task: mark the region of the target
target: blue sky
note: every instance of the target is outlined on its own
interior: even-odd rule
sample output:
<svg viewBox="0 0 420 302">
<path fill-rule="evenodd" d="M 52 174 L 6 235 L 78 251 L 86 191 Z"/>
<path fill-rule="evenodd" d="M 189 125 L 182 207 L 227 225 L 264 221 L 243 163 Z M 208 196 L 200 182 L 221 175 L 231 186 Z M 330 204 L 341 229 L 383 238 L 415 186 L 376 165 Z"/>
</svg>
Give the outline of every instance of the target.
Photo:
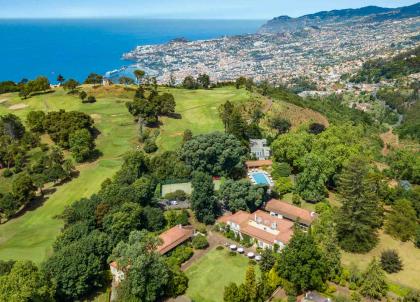
<svg viewBox="0 0 420 302">
<path fill-rule="evenodd" d="M 243 0 L 0 0 L 0 18 L 29 18 L 94 17 L 120 17 L 125 16 L 151 18 L 185 18 L 198 19 L 202 18 L 219 19 L 269 19 L 276 16 L 283 15 L 298 16 L 323 10 L 346 8 L 355 8 L 370 5 L 389 7 L 395 7 L 415 4 L 419 0 L 364 0 Z"/>
</svg>

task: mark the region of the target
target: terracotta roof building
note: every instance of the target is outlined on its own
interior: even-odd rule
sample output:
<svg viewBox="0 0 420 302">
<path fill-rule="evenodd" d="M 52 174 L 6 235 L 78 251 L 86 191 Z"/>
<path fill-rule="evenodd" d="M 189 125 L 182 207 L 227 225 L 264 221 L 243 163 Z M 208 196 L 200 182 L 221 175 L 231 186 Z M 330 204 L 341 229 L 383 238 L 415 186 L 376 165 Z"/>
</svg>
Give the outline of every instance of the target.
<svg viewBox="0 0 420 302">
<path fill-rule="evenodd" d="M 158 246 L 157 250 L 160 254 L 164 254 L 170 251 L 179 245 L 183 243 L 192 237 L 194 233 L 194 230 L 190 227 L 184 227 L 180 225 L 179 225 L 169 229 L 161 234 L 159 236 L 163 243 L 162 244 Z"/>
<path fill-rule="evenodd" d="M 224 216 L 218 219 L 218 223 L 225 223 L 229 225 L 230 229 L 240 236 L 247 235 L 254 239 L 257 246 L 263 248 L 272 248 L 276 243 L 282 249 L 289 241 L 293 234 L 293 222 L 273 216 L 261 210 L 257 210 L 255 213 L 249 213 L 242 211 L 237 212 L 234 214 Z"/>
<path fill-rule="evenodd" d="M 194 230 L 191 226 L 187 226 L 183 227 L 182 225 L 178 225 L 166 231 L 159 235 L 159 237 L 162 241 L 162 244 L 157 247 L 157 252 L 163 255 L 170 251 L 179 245 L 183 243 L 189 239 L 194 235 Z M 113 285 L 117 287 L 120 283 L 125 278 L 125 274 L 123 268 L 119 267 L 118 263 L 114 261 L 110 263 L 110 267 L 111 273 L 113 277 Z M 126 270 L 130 268 L 129 267 L 124 269 Z"/>
<path fill-rule="evenodd" d="M 256 160 L 254 161 L 246 161 L 245 164 L 247 168 L 247 169 L 260 168 L 266 166 L 272 166 L 272 160 Z"/>
<path fill-rule="evenodd" d="M 265 210 L 271 213 L 270 215 L 291 220 L 292 221 L 299 221 L 299 223 L 309 227 L 316 218 L 316 213 L 298 207 L 281 200 L 272 199 L 266 203 Z"/>
</svg>

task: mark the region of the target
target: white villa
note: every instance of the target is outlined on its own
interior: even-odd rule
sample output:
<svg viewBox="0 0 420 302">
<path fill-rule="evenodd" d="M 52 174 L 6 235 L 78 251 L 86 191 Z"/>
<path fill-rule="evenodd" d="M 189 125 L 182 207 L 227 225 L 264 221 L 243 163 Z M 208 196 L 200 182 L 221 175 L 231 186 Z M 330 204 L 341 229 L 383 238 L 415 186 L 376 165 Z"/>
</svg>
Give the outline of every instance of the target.
<svg viewBox="0 0 420 302">
<path fill-rule="evenodd" d="M 259 160 L 265 160 L 269 158 L 271 154 L 271 148 L 267 146 L 267 140 L 265 139 L 250 139 L 250 152 Z"/>
</svg>

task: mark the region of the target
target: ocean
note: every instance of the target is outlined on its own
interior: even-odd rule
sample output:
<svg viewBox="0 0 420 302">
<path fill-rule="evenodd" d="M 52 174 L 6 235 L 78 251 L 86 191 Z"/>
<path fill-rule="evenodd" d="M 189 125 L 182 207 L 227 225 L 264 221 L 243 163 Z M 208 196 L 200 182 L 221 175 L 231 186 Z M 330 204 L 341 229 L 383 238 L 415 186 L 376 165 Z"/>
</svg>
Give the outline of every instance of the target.
<svg viewBox="0 0 420 302">
<path fill-rule="evenodd" d="M 91 71 L 101 74 L 131 63 L 122 60 L 122 54 L 131 50 L 137 45 L 160 44 L 174 39 L 183 37 L 189 40 L 195 40 L 208 39 L 242 34 L 253 33 L 263 24 L 264 20 L 167 20 L 135 19 L 130 19 L 61 19 L 25 20 L 0 20 L 0 81 L 8 80 L 19 81 L 24 78 L 31 79 L 41 75 L 47 76 L 52 83 L 56 82 L 57 75 L 62 74 L 66 79 L 73 78 L 82 82 Z"/>
</svg>

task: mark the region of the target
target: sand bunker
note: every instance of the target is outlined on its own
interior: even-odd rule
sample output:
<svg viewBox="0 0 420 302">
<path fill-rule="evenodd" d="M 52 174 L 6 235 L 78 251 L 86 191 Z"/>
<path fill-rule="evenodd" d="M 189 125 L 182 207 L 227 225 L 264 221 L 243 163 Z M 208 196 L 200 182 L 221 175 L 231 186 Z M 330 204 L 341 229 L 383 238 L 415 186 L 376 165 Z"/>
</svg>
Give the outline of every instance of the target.
<svg viewBox="0 0 420 302">
<path fill-rule="evenodd" d="M 21 103 L 17 104 L 16 104 L 9 107 L 10 110 L 16 110 L 23 109 L 27 107 L 28 107 L 28 105 Z"/>
<path fill-rule="evenodd" d="M 0 104 L 4 103 L 8 101 L 8 99 L 0 99 Z"/>
</svg>

